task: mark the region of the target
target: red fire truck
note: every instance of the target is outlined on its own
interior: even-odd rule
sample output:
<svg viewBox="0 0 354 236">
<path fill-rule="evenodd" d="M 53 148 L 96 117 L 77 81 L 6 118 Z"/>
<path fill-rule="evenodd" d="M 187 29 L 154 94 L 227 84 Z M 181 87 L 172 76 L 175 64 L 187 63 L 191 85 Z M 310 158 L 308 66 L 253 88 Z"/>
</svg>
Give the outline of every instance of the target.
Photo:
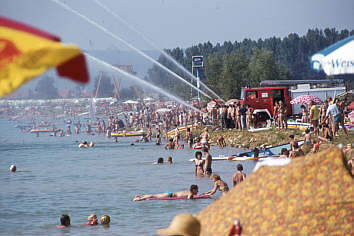
<svg viewBox="0 0 354 236">
<path fill-rule="evenodd" d="M 241 104 L 246 104 L 250 105 L 253 109 L 267 109 L 272 116 L 274 111 L 275 102 L 282 100 L 288 109 L 288 114 L 291 115 L 292 111 L 290 102 L 291 100 L 289 89 L 288 87 L 267 87 L 263 88 L 246 88 L 242 89 L 241 94 Z"/>
<path fill-rule="evenodd" d="M 268 120 L 273 116 L 275 103 L 281 100 L 286 105 L 289 117 L 291 115 L 301 114 L 300 104 L 293 105 L 289 102 L 295 98 L 302 95 L 315 95 L 323 101 L 328 97 L 334 98 L 335 96 L 345 92 L 346 88 L 342 86 L 344 81 L 340 80 L 293 80 L 291 81 L 265 81 L 261 82 L 261 85 L 275 86 L 277 85 L 280 87 L 243 88 L 241 91 L 241 104 L 247 104 L 262 113 L 266 112 L 267 113 L 263 119 Z M 281 87 L 278 85 L 284 85 Z M 268 119 L 267 116 L 271 116 Z"/>
</svg>

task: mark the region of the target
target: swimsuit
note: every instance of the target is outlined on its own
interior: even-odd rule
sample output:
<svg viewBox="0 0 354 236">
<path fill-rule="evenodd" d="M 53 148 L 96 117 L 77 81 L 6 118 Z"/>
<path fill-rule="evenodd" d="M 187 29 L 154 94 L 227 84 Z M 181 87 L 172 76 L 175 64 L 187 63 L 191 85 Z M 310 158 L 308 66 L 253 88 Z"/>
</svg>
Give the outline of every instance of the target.
<svg viewBox="0 0 354 236">
<path fill-rule="evenodd" d="M 229 191 L 229 189 L 227 185 L 226 184 L 222 186 L 220 184 L 219 189 L 221 192 L 225 192 Z"/>
</svg>

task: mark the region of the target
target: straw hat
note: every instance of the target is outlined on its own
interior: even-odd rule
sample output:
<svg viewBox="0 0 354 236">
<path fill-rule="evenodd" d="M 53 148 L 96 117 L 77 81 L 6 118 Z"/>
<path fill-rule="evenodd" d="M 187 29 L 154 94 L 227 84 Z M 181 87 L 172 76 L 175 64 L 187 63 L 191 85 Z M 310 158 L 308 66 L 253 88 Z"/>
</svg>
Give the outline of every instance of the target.
<svg viewBox="0 0 354 236">
<path fill-rule="evenodd" d="M 101 224 L 106 225 L 104 224 L 109 224 L 110 222 L 110 216 L 105 214 L 103 214 L 100 219 L 101 223 Z"/>
<path fill-rule="evenodd" d="M 165 236 L 172 235 L 195 236 L 199 236 L 201 230 L 201 226 L 198 220 L 190 214 L 183 213 L 176 216 L 175 217 L 168 228 L 164 229 L 157 230 L 157 233 L 161 235 L 167 235 Z"/>
</svg>

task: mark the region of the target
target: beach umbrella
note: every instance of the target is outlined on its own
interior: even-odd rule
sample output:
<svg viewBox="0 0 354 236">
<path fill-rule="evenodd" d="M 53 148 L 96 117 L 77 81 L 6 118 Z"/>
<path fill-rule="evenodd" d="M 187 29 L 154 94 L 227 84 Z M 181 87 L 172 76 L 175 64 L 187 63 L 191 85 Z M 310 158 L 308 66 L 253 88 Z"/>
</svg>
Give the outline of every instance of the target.
<svg viewBox="0 0 354 236">
<path fill-rule="evenodd" d="M 57 72 L 60 76 L 67 77 L 75 81 L 86 83 L 89 79 L 86 64 L 85 57 L 77 46 L 71 45 L 65 45 L 60 42 L 60 38 L 56 36 L 19 22 L 14 21 L 0 16 L 0 97 L 8 94 L 30 80 L 40 75 L 49 69 L 56 67 Z"/>
<path fill-rule="evenodd" d="M 348 114 L 348 115 L 350 122 L 354 124 L 354 110 L 352 111 Z"/>
<path fill-rule="evenodd" d="M 231 99 L 229 100 L 224 104 L 226 105 L 235 104 L 240 101 L 237 99 Z"/>
<path fill-rule="evenodd" d="M 338 42 L 330 46 L 315 54 L 311 58 L 311 65 L 314 70 L 319 71 L 323 70 L 327 75 L 350 74 L 354 74 L 354 36 L 351 36 Z"/>
<path fill-rule="evenodd" d="M 321 104 L 322 102 L 318 97 L 311 95 L 301 95 L 297 97 L 290 101 L 291 104 L 309 104 L 311 100 L 315 104 Z"/>
<path fill-rule="evenodd" d="M 343 162 L 343 155 L 340 149 L 332 148 L 319 153 L 293 159 L 290 164 L 281 167 L 275 166 L 266 166 L 253 173 L 224 196 L 214 202 L 198 213 L 197 218 L 201 222 L 202 236 L 228 235 L 228 234 L 236 218 L 241 222 L 242 236 L 249 235 L 351 235 L 353 229 L 354 203 L 354 187 L 353 178 Z"/>
</svg>

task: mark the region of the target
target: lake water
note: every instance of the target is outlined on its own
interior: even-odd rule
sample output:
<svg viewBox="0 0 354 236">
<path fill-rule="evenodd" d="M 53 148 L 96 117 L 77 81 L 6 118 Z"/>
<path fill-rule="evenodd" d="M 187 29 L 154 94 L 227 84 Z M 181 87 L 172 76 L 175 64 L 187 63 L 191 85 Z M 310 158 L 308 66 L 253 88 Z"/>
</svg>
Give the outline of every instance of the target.
<svg viewBox="0 0 354 236">
<path fill-rule="evenodd" d="M 169 191 L 178 191 L 188 189 L 191 184 L 198 184 L 200 193 L 210 190 L 213 185 L 212 181 L 206 178 L 198 178 L 194 176 L 194 165 L 187 160 L 194 157 L 194 150 L 164 150 L 162 146 L 157 146 L 152 143 L 130 145 L 135 138 L 122 138 L 116 143 L 102 135 L 98 136 L 76 135 L 65 137 L 52 137 L 47 134 L 42 134 L 38 137 L 28 133 L 21 133 L 10 121 L 0 119 L 0 235 L 156 235 L 156 229 L 167 227 L 176 214 L 184 212 L 195 214 L 221 196 L 220 192 L 214 195 L 213 199 L 131 202 L 132 198 L 136 195 L 146 193 L 159 193 Z M 218 174 L 231 186 L 231 176 L 235 172 L 238 162 L 224 161 L 213 161 L 213 171 Z M 95 226 L 91 227 L 85 225 L 88 216 L 93 213 L 98 215 L 107 214 L 111 217 L 110 227 Z M 60 215 L 65 213 L 70 215 L 72 227 L 64 229 L 57 229 Z M 232 148 L 220 149 L 212 146 L 211 152 L 213 156 L 235 154 L 239 150 Z M 155 165 L 151 164 L 160 156 L 167 160 L 167 156 L 173 156 L 174 164 Z M 97 145 L 93 148 L 79 149 L 77 141 L 83 140 L 92 141 Z M 249 174 L 255 166 L 253 161 L 243 162 L 245 172 Z M 15 164 L 19 170 L 15 173 L 9 173 L 8 169 L 11 164 Z"/>
</svg>

